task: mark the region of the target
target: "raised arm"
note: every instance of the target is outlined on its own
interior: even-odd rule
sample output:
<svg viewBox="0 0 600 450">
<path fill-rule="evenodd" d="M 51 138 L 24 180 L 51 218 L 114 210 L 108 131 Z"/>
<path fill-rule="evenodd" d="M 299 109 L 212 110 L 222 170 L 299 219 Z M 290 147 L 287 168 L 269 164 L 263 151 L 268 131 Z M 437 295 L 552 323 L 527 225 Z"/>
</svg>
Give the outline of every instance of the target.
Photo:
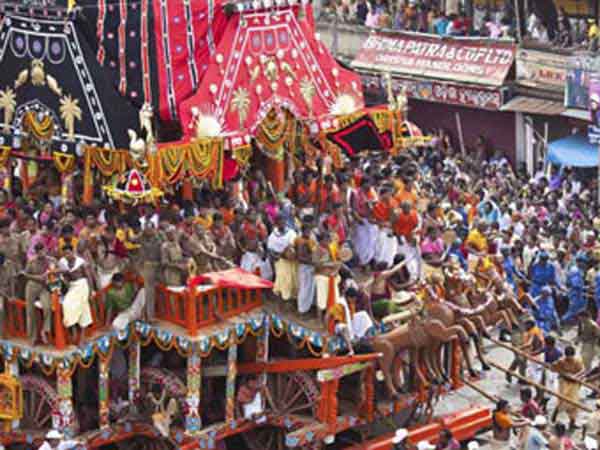
<svg viewBox="0 0 600 450">
<path fill-rule="evenodd" d="M 386 271 L 381 272 L 380 276 L 386 279 L 396 274 L 397 273 L 411 261 L 415 257 L 409 257 L 411 258 L 406 258 L 402 261 L 390 269 Z"/>
</svg>

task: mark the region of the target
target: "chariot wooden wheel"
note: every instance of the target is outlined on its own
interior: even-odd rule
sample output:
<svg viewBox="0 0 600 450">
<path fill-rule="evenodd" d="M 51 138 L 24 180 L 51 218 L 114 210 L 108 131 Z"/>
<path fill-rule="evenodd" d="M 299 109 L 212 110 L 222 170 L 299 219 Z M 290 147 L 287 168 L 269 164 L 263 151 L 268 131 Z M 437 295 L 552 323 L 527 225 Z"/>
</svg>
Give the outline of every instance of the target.
<svg viewBox="0 0 600 450">
<path fill-rule="evenodd" d="M 22 375 L 20 379 L 23 389 L 23 417 L 20 422 L 20 429 L 30 431 L 44 431 L 52 428 L 52 413 L 59 411 L 59 402 L 57 392 L 53 386 L 44 379 L 38 376 L 28 375 Z M 75 416 L 74 429 L 79 430 L 79 424 Z"/>
<path fill-rule="evenodd" d="M 146 394 L 152 393 L 158 399 L 164 389 L 166 394 L 163 402 L 165 408 L 172 397 L 178 401 L 178 409 L 173 421 L 173 424 L 179 423 L 183 418 L 185 411 L 185 400 L 187 389 L 185 385 L 176 374 L 166 369 L 152 368 L 145 368 L 141 370 L 140 379 L 140 393 L 141 397 L 139 402 L 140 412 L 144 417 L 150 420 L 152 415 L 155 411 L 155 407 Z"/>
<path fill-rule="evenodd" d="M 266 411 L 272 418 L 276 419 L 278 423 L 273 423 L 254 429 L 243 435 L 248 447 L 252 450 L 282 450 L 286 448 L 285 441 L 286 434 L 307 424 L 316 419 L 317 407 L 319 396 L 319 390 L 315 381 L 309 374 L 302 372 L 281 373 L 269 374 L 267 381 Z M 322 448 L 321 442 L 307 448 L 315 450 Z"/>
</svg>

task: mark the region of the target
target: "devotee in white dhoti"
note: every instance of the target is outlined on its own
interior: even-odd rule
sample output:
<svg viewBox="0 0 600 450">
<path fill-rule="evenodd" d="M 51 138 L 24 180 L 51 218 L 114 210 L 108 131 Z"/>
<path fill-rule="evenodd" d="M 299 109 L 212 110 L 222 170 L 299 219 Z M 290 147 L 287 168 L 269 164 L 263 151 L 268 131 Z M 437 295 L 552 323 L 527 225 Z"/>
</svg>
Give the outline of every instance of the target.
<svg viewBox="0 0 600 450">
<path fill-rule="evenodd" d="M 298 289 L 298 270 L 297 263 L 294 259 L 294 244 L 297 234 L 294 230 L 286 226 L 285 218 L 281 215 L 276 218 L 276 226 L 269 236 L 267 243 L 267 249 L 274 258 L 275 280 L 273 288 L 273 292 L 281 297 L 283 301 L 287 301 L 297 296 Z"/>
<path fill-rule="evenodd" d="M 59 260 L 58 267 L 59 271 L 67 283 L 68 289 L 62 301 L 63 319 L 63 323 L 66 328 L 70 328 L 78 325 L 82 330 L 80 334 L 80 340 L 82 339 L 85 328 L 92 324 L 92 318 L 90 305 L 89 301 L 90 297 L 90 283 L 91 277 L 85 260 L 74 253 L 73 248 L 69 246 L 64 246 L 63 251 L 64 257 Z"/>
</svg>

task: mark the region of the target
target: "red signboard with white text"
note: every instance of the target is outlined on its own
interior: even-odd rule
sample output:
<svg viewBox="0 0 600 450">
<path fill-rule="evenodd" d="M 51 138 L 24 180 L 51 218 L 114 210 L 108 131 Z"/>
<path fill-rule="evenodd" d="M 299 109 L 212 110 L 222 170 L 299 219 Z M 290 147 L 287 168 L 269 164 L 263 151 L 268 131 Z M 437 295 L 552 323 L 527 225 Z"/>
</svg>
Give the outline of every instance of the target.
<svg viewBox="0 0 600 450">
<path fill-rule="evenodd" d="M 441 38 L 436 36 L 410 33 L 395 33 L 373 33 L 368 37 L 352 64 L 354 68 L 386 72 L 401 75 L 407 75 L 495 86 L 502 86 L 515 59 L 516 47 L 514 43 L 494 40 L 463 38 Z"/>
</svg>

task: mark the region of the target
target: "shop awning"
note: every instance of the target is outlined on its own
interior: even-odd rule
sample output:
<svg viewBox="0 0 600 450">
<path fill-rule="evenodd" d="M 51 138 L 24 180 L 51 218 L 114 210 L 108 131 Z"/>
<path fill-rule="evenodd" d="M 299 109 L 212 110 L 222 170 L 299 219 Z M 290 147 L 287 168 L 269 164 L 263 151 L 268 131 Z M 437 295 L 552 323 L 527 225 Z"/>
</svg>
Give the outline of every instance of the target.
<svg viewBox="0 0 600 450">
<path fill-rule="evenodd" d="M 576 134 L 551 142 L 548 147 L 548 160 L 552 163 L 557 165 L 575 167 L 597 167 L 598 163 L 598 146 L 590 144 L 587 135 L 581 134 Z"/>
<path fill-rule="evenodd" d="M 376 32 L 368 37 L 352 63 L 353 68 L 371 71 L 388 72 L 393 75 L 418 77 L 498 87 L 503 85 L 515 59 L 516 45 L 511 41 L 465 38 L 453 38 L 405 32 Z"/>
<path fill-rule="evenodd" d="M 563 97 L 567 76 L 567 70 L 568 58 L 563 54 L 551 51 L 542 51 L 525 48 L 521 48 L 517 51 L 516 62 L 516 80 L 518 85 L 529 88 L 540 89 L 551 91 Z"/>
<path fill-rule="evenodd" d="M 591 119 L 590 112 L 587 110 L 568 108 L 560 115 L 567 117 L 576 119 L 589 122 Z"/>
<path fill-rule="evenodd" d="M 558 115 L 565 111 L 565 108 L 563 104 L 559 102 L 524 96 L 518 96 L 510 101 L 500 108 L 501 111 L 518 112 L 531 114 L 552 115 Z"/>
</svg>

